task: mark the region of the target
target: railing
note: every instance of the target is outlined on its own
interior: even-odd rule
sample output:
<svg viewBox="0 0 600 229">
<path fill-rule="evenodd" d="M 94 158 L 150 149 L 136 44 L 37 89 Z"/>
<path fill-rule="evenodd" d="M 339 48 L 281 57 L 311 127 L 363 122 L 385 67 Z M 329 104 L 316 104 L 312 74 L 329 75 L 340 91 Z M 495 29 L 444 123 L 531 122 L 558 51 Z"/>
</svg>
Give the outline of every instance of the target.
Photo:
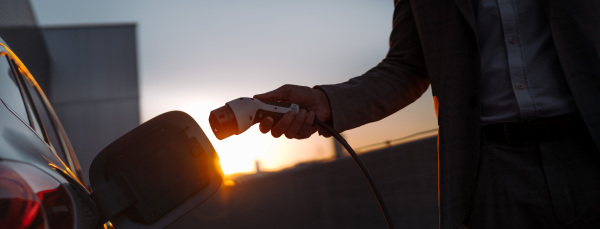
<svg viewBox="0 0 600 229">
<path fill-rule="evenodd" d="M 354 150 L 358 153 L 362 153 L 375 150 L 389 147 L 397 145 L 411 141 L 433 136 L 437 135 L 438 131 L 438 128 L 434 128 L 436 129 L 432 129 L 419 132 L 406 136 L 399 138 L 394 139 L 368 145 L 359 147 Z"/>
</svg>

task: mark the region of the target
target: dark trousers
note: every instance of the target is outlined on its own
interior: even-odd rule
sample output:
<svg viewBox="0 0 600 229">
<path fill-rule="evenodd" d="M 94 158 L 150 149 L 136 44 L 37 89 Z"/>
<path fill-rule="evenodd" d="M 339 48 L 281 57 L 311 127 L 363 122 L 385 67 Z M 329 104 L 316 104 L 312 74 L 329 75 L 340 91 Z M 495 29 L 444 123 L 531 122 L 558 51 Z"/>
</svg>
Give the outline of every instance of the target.
<svg viewBox="0 0 600 229">
<path fill-rule="evenodd" d="M 466 224 L 469 229 L 490 228 L 600 228 L 600 152 L 585 130 L 577 134 L 550 140 L 540 140 L 525 142 L 513 142 L 486 139 L 483 135 L 482 148 L 479 163 L 476 188 L 470 216 Z"/>
</svg>

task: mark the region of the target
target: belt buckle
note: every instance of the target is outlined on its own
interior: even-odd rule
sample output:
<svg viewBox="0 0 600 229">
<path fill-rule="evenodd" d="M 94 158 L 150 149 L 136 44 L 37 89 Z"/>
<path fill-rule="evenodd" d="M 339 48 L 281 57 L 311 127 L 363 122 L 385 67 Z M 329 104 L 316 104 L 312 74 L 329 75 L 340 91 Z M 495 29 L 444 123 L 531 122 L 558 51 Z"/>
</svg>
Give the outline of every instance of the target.
<svg viewBox="0 0 600 229">
<path fill-rule="evenodd" d="M 530 120 L 515 124 L 504 124 L 504 133 L 507 143 L 514 144 L 522 143 L 533 142 L 543 139 L 549 136 L 549 130 L 547 122 L 544 120 Z"/>
<path fill-rule="evenodd" d="M 526 120 L 525 122 L 517 123 L 508 123 L 503 125 L 504 135 L 505 141 L 509 144 L 518 144 L 526 142 L 527 137 L 530 133 L 523 133 L 524 129 L 525 128 L 520 128 L 521 125 L 529 123 Z"/>
<path fill-rule="evenodd" d="M 509 124 L 504 124 L 502 125 L 503 127 L 504 137 L 505 141 L 509 144 L 513 144 L 513 143 L 510 132 L 512 132 L 509 129 Z"/>
</svg>

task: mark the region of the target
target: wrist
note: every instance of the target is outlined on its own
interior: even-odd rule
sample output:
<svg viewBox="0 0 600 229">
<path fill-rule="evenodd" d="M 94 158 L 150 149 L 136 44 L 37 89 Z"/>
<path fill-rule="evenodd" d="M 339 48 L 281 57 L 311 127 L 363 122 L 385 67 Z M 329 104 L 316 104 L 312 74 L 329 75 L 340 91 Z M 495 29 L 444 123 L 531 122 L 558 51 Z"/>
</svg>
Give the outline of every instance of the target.
<svg viewBox="0 0 600 229">
<path fill-rule="evenodd" d="M 331 106 L 329 102 L 329 99 L 327 95 L 324 90 L 323 90 L 318 86 L 312 87 L 315 92 L 317 100 L 315 104 L 317 104 L 316 111 L 317 118 L 323 122 L 330 123 L 332 122 L 332 117 Z"/>
</svg>

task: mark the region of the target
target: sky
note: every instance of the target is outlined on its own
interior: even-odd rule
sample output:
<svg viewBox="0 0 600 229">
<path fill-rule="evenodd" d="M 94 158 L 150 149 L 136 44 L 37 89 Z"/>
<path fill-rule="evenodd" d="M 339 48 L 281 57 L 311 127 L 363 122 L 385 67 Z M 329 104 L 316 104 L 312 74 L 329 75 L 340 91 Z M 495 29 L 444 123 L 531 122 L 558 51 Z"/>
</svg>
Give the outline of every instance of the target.
<svg viewBox="0 0 600 229">
<path fill-rule="evenodd" d="M 304 140 L 291 140 L 284 137 L 276 139 L 269 134 L 264 135 L 254 126 L 242 134 L 219 141 L 214 136 L 208 123 L 209 113 L 229 101 L 241 97 L 248 97 L 272 90 L 284 84 L 294 84 L 308 86 L 339 83 L 362 74 L 377 64 L 384 58 L 388 48 L 388 38 L 391 28 L 393 8 L 393 0 L 308 0 L 300 1 L 278 0 L 204 0 L 200 1 L 184 0 L 165 1 L 151 0 L 105 0 L 101 1 L 81 0 L 31 0 L 38 22 L 42 26 L 97 25 L 135 23 L 137 39 L 140 100 L 140 110 L 142 122 L 167 111 L 180 110 L 188 113 L 197 121 L 208 137 L 219 155 L 225 174 L 255 171 L 255 161 L 259 161 L 261 169 L 271 171 L 287 168 L 303 162 L 333 158 L 333 140 L 316 135 Z M 419 100 L 401 111 L 383 120 L 350 130 L 343 133 L 350 145 L 357 149 L 437 128 L 431 93 L 429 89 Z"/>
</svg>

